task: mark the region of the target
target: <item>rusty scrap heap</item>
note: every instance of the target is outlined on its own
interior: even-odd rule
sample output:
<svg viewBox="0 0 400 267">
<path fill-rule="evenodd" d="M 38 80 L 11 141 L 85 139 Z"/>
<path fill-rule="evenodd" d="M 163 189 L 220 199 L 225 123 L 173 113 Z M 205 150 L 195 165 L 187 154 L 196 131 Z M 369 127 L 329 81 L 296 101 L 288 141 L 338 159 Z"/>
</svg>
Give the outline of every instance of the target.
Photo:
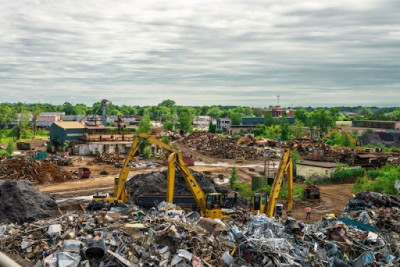
<svg viewBox="0 0 400 267">
<path fill-rule="evenodd" d="M 57 166 L 50 162 L 46 161 L 38 161 L 32 158 L 16 158 L 14 159 L 9 159 L 5 160 L 0 163 L 0 179 L 9 179 L 13 180 L 26 179 L 34 183 L 40 183 L 40 184 L 52 182 L 62 182 L 70 180 L 73 178 L 73 175 L 69 172 L 60 167 Z"/>
<path fill-rule="evenodd" d="M 302 138 L 296 138 L 290 141 L 286 141 L 283 145 L 285 147 L 292 147 L 296 146 L 299 153 L 302 159 L 309 160 L 319 160 L 332 162 L 336 162 L 338 161 L 343 163 L 347 163 L 351 156 L 351 149 L 347 147 L 341 147 L 331 146 L 317 139 L 305 137 Z"/>
<path fill-rule="evenodd" d="M 24 266 L 100 266 L 257 266 L 398 266 L 400 258 L 399 233 L 398 228 L 390 228 L 383 232 L 376 228 L 382 218 L 375 214 L 374 224 L 368 224 L 362 215 L 353 214 L 352 219 L 346 216 L 342 218 L 326 217 L 316 224 L 302 224 L 289 217 L 284 224 L 260 214 L 255 216 L 228 219 L 223 222 L 209 218 L 201 218 L 197 212 L 186 213 L 174 204 L 163 202 L 146 213 L 133 207 L 113 207 L 108 211 L 80 214 L 74 213 L 66 214 L 54 219 L 27 224 L 0 224 L 0 250 L 11 256 Z M 359 206 L 367 212 L 373 214 L 369 207 L 379 206 L 387 208 L 392 205 L 394 201 L 387 201 L 385 196 L 372 197 L 367 200 L 357 199 Z"/>
<path fill-rule="evenodd" d="M 250 160 L 262 159 L 262 157 L 255 148 L 249 147 L 244 147 L 236 145 L 235 142 L 229 139 L 224 139 L 214 134 L 206 132 L 194 132 L 189 135 L 183 139 L 178 142 L 187 146 L 195 149 L 202 153 L 224 159 L 234 159 L 238 156 L 243 156 L 245 159 Z"/>
<path fill-rule="evenodd" d="M 123 163 L 125 159 L 125 155 L 113 153 L 104 153 L 100 155 L 96 155 L 94 159 L 89 162 L 88 165 L 100 165 L 102 164 L 113 165 L 121 163 Z"/>
</svg>

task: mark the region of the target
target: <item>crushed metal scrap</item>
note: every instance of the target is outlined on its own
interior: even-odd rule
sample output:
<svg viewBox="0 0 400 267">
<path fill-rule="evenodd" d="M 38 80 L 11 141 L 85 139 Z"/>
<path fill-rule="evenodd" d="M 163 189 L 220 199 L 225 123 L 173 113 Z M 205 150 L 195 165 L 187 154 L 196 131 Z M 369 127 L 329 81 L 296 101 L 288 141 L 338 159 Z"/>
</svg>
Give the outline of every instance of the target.
<svg viewBox="0 0 400 267">
<path fill-rule="evenodd" d="M 233 140 L 229 139 L 224 139 L 214 134 L 206 132 L 194 132 L 186 137 L 178 141 L 178 143 L 182 144 L 195 149 L 203 153 L 213 156 L 224 159 L 234 159 L 238 156 L 242 156 L 247 160 L 251 160 L 262 159 L 261 154 L 255 148 L 251 147 L 244 147 L 236 144 Z"/>
<path fill-rule="evenodd" d="M 289 217 L 284 223 L 277 219 L 266 218 L 265 214 L 253 215 L 245 215 L 223 221 L 217 219 L 203 218 L 196 212 L 186 213 L 176 205 L 164 202 L 146 212 L 135 207 L 117 206 L 93 213 L 68 213 L 53 219 L 38 221 L 28 224 L 0 224 L 0 250 L 24 265 L 49 266 L 274 266 L 398 266 L 400 257 L 400 235 L 396 229 L 387 228 L 385 232 L 377 230 L 374 225 L 379 228 L 379 221 L 385 219 L 377 215 L 368 221 L 362 212 L 375 213 L 376 209 L 387 208 L 398 211 L 398 198 L 367 192 L 350 201 L 349 206 L 357 199 L 365 202 L 364 209 L 353 210 L 349 208 L 342 218 L 337 219 L 333 216 L 326 216 L 320 222 L 313 224 L 303 224 Z"/>
<path fill-rule="evenodd" d="M 38 161 L 32 158 L 16 158 L 14 159 L 7 159 L 0 162 L 0 179 L 10 179 L 14 180 L 25 179 L 30 181 L 33 183 L 51 183 L 64 182 L 73 179 L 74 177 L 71 173 L 60 167 L 50 162 L 46 161 Z"/>
</svg>

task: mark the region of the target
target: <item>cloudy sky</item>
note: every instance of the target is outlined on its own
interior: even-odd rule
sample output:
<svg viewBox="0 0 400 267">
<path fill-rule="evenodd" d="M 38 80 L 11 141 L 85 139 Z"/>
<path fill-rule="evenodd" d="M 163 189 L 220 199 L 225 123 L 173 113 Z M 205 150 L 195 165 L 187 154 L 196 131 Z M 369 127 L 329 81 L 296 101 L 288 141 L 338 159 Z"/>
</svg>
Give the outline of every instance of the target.
<svg viewBox="0 0 400 267">
<path fill-rule="evenodd" d="M 16 102 L 85 103 L 90 104 L 103 98 L 108 99 L 117 104 L 143 105 L 159 103 L 163 99 L 173 99 L 180 105 L 241 105 L 262 107 L 276 104 L 278 94 L 284 106 L 306 106 L 359 105 L 398 106 L 400 98 L 400 0 L 278 0 L 236 0 L 216 1 L 200 0 L 155 1 L 65 0 L 61 1 L 47 0 L 0 0 L 2 6 L 0 20 L 0 101 Z"/>
</svg>

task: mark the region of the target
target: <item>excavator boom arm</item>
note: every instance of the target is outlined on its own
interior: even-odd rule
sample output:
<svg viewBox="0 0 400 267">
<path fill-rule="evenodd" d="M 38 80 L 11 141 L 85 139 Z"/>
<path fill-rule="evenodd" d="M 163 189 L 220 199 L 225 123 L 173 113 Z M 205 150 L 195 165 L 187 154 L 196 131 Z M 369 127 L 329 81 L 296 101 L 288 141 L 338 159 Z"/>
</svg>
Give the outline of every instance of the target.
<svg viewBox="0 0 400 267">
<path fill-rule="evenodd" d="M 278 171 L 275 177 L 270 193 L 267 206 L 266 213 L 268 217 L 273 217 L 276 201 L 277 197 L 278 198 L 285 172 L 288 172 L 288 190 L 289 194 L 288 195 L 289 199 L 288 210 L 290 211 L 292 207 L 293 203 L 293 180 L 292 167 L 293 169 L 292 162 L 292 150 L 288 148 L 285 152 L 279 166 Z"/>
<path fill-rule="evenodd" d="M 323 139 L 321 140 L 324 140 L 335 132 L 339 130 L 343 133 L 354 146 L 356 146 L 356 142 L 357 143 L 355 139 L 345 130 L 342 128 L 338 127 L 333 129 L 321 138 Z"/>
</svg>

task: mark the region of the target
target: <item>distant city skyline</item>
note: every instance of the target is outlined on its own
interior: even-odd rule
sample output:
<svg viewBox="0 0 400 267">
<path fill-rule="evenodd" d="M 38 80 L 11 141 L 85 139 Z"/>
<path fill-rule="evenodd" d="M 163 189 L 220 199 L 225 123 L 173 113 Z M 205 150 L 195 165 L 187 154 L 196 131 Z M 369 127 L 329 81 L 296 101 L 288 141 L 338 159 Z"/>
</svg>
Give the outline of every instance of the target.
<svg viewBox="0 0 400 267">
<path fill-rule="evenodd" d="M 178 105 L 200 106 L 205 105 L 236 105 L 254 107 L 266 107 L 277 104 L 277 95 L 282 106 L 310 106 L 314 107 L 347 106 L 369 106 L 388 107 L 399 106 L 400 90 L 400 2 L 396 0 L 325 0 L 273 1 L 269 0 L 201 1 L 132 1 L 124 0 L 113 2 L 103 0 L 63 1 L 38 0 L 1 1 L 0 31 L 2 38 L 0 46 L 0 102 L 50 103 L 61 104 L 65 102 L 91 104 L 105 98 L 119 105 L 155 105 L 166 99 L 174 99 Z"/>
</svg>

